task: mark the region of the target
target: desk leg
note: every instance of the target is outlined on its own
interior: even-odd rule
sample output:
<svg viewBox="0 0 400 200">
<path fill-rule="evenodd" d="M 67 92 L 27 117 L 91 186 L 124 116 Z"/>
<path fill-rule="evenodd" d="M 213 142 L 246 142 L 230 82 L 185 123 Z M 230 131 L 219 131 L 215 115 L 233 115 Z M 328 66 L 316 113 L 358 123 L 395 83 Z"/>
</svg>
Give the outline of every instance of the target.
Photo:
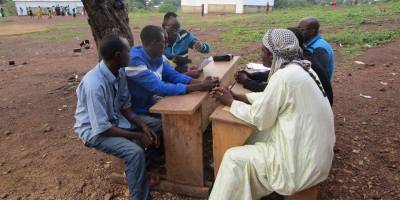
<svg viewBox="0 0 400 200">
<path fill-rule="evenodd" d="M 244 144 L 247 139 L 252 133 L 253 129 L 247 126 L 229 123 L 217 120 L 213 120 L 212 123 L 213 145 L 214 172 L 216 178 L 218 170 L 223 158 L 224 153 L 231 147 L 240 146 Z"/>
<path fill-rule="evenodd" d="M 171 182 L 192 186 L 197 186 L 204 187 L 203 150 L 203 133 L 201 129 L 202 123 L 200 110 L 191 115 L 167 114 L 162 115 L 163 130 L 164 138 L 165 150 L 166 166 L 167 180 Z"/>
</svg>

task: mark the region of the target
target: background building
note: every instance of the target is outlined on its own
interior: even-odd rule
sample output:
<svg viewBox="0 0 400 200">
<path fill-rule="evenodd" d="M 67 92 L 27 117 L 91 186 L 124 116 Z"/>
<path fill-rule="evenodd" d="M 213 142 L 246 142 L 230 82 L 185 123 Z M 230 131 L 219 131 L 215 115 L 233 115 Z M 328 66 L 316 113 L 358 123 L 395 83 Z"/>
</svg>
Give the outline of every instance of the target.
<svg viewBox="0 0 400 200">
<path fill-rule="evenodd" d="M 240 13 L 262 12 L 266 12 L 267 7 L 269 8 L 269 12 L 273 8 L 274 4 L 274 0 L 181 0 L 181 4 L 182 12 L 187 13 L 202 13 L 202 5 L 204 5 L 204 14 L 211 13 L 235 13 L 242 14 Z"/>
</svg>

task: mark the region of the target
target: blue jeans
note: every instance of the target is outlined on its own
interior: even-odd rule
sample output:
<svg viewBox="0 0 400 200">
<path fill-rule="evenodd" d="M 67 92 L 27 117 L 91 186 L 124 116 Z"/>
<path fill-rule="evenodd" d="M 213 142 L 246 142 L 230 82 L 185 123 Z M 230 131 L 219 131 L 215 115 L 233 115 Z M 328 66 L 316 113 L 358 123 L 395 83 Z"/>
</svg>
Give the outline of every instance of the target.
<svg viewBox="0 0 400 200">
<path fill-rule="evenodd" d="M 151 115 L 141 114 L 137 116 L 140 118 L 141 122 L 142 121 L 150 128 L 155 132 L 161 132 L 162 130 L 162 123 L 161 118 L 152 116 Z"/>
<path fill-rule="evenodd" d="M 106 137 L 101 135 L 94 140 L 96 141 L 91 141 L 86 144 L 88 146 L 96 149 L 105 153 L 110 154 L 124 160 L 125 164 L 125 173 L 127 177 L 128 181 L 128 186 L 130 194 L 131 200 L 144 200 L 151 199 L 148 181 L 147 176 L 145 156 L 144 150 L 142 148 L 136 141 L 132 141 L 124 138 L 118 137 Z"/>
</svg>

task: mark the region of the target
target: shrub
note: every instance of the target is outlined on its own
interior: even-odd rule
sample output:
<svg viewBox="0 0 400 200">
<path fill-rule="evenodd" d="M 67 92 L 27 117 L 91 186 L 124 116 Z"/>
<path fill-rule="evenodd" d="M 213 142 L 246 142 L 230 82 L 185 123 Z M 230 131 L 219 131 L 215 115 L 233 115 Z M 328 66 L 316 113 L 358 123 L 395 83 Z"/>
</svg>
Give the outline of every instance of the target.
<svg viewBox="0 0 400 200">
<path fill-rule="evenodd" d="M 160 5 L 159 10 L 159 12 L 163 13 L 172 12 L 177 12 L 178 8 L 178 7 L 175 6 L 175 5 L 167 3 L 163 3 L 165 4 Z"/>
</svg>

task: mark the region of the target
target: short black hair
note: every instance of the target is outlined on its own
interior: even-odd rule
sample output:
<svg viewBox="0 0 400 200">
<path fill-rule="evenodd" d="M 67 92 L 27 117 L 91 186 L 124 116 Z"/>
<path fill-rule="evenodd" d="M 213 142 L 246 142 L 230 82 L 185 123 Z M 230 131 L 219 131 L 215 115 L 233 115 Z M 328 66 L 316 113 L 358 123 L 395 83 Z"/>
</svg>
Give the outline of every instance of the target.
<svg viewBox="0 0 400 200">
<path fill-rule="evenodd" d="M 299 46 L 302 48 L 303 48 L 304 42 L 304 36 L 301 30 L 297 28 L 291 27 L 290 28 L 286 28 L 289 30 L 294 33 L 299 42 Z"/>
<path fill-rule="evenodd" d="M 141 32 L 140 35 L 141 40 L 143 45 L 146 46 L 152 43 L 160 41 L 164 38 L 164 31 L 161 27 L 152 25 L 147 25 L 149 26 L 144 27 Z"/>
<path fill-rule="evenodd" d="M 173 12 L 169 12 L 165 14 L 164 17 L 164 21 L 166 21 L 170 19 L 171 18 L 175 18 L 179 16 L 175 13 Z"/>
<path fill-rule="evenodd" d="M 117 34 L 112 34 L 104 37 L 101 43 L 100 48 L 100 53 L 102 57 L 106 60 L 108 60 L 112 59 L 116 52 L 121 52 L 126 48 L 126 44 L 123 41 L 124 37 L 121 36 Z"/>
<path fill-rule="evenodd" d="M 319 31 L 320 27 L 320 23 L 319 23 L 318 19 L 315 18 L 315 17 L 307 16 L 309 17 L 304 17 L 302 20 L 306 22 L 307 22 L 308 26 L 308 28 L 315 29 L 313 30 Z"/>
</svg>

